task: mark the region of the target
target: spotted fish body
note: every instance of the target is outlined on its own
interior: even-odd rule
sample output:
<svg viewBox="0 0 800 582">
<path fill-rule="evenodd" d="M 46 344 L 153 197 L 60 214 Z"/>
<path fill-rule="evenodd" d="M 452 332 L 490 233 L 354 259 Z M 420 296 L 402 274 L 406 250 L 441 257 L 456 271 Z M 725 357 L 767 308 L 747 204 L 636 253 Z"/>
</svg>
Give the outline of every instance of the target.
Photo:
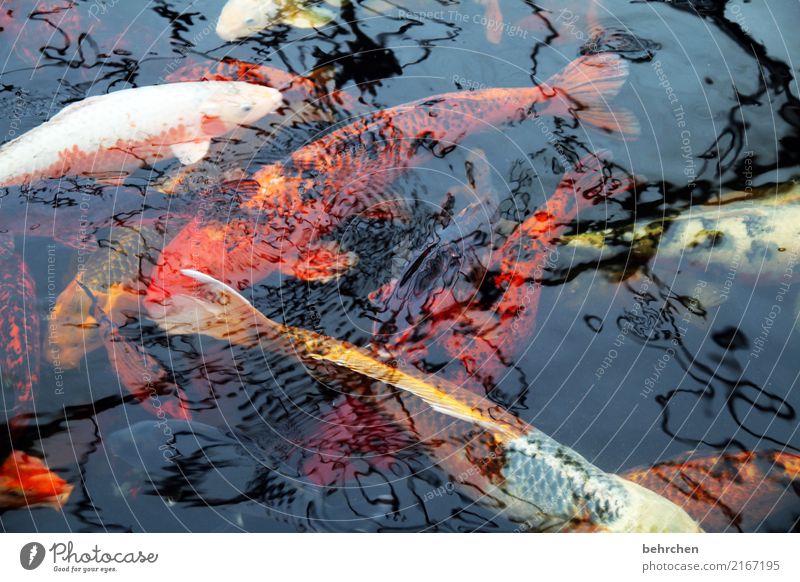
<svg viewBox="0 0 800 582">
<path fill-rule="evenodd" d="M 346 253 L 321 239 L 332 232 L 345 218 L 374 207 L 392 181 L 409 168 L 447 152 L 469 134 L 540 115 L 577 115 L 581 120 L 605 131 L 633 135 L 639 130 L 635 118 L 625 111 L 609 112 L 606 100 L 620 90 L 629 74 L 626 62 L 614 56 L 595 55 L 579 58 L 545 84 L 531 88 L 495 89 L 447 94 L 375 112 L 294 152 L 287 161 L 262 167 L 254 176 L 259 188 L 242 194 L 241 213 L 214 221 L 200 219 L 190 225 L 165 248 L 148 295 L 149 310 L 156 321 L 170 316 L 169 296 L 186 291 L 187 280 L 179 272 L 186 267 L 216 276 L 241 289 L 279 270 L 302 279 L 330 280 L 353 263 Z"/>
<path fill-rule="evenodd" d="M 252 123 L 278 108 L 281 103 L 280 92 L 270 88 L 237 82 L 209 82 L 205 83 L 178 83 L 129 89 L 84 99 L 65 108 L 48 121 L 0 147 L 0 186 L 9 186 L 49 178 L 53 179 L 68 175 L 85 175 L 108 180 L 118 179 L 132 170 L 165 158 L 178 157 L 184 163 L 195 163 L 207 153 L 211 139 L 227 133 L 239 126 Z"/>
<path fill-rule="evenodd" d="M 427 355 L 430 347 L 436 345 L 444 349 L 450 360 L 459 360 L 463 366 L 462 381 L 472 381 L 479 385 L 491 385 L 507 371 L 507 361 L 515 356 L 522 336 L 529 337 L 534 333 L 539 299 L 541 292 L 541 279 L 560 237 L 584 210 L 630 190 L 635 186 L 635 178 L 620 173 L 611 166 L 606 152 L 585 156 L 563 177 L 555 191 L 542 206 L 525 218 L 492 254 L 481 279 L 476 277 L 477 282 L 456 279 L 450 286 L 430 285 L 424 288 L 419 309 L 394 309 L 401 316 L 385 322 L 382 328 L 381 346 L 395 356 L 418 366 Z M 497 289 L 497 299 L 489 306 L 481 304 L 479 290 L 481 282 Z"/>
<path fill-rule="evenodd" d="M 503 490 L 509 495 L 531 506 L 526 516 L 524 509 L 519 516 L 528 526 L 541 530 L 555 523 L 556 529 L 573 528 L 595 529 L 615 532 L 700 532 L 698 524 L 679 506 L 649 490 L 613 474 L 606 473 L 592 464 L 579 454 L 535 429 L 521 438 L 507 443 L 505 450 L 506 462 L 502 471 L 504 479 Z"/>
<path fill-rule="evenodd" d="M 698 526 L 685 512 L 669 501 L 635 484 L 605 473 L 569 448 L 559 444 L 501 408 L 454 384 L 405 366 L 390 366 L 380 361 L 368 350 L 309 331 L 276 323 L 254 309 L 243 296 L 228 286 L 202 273 L 186 270 L 183 274 L 200 283 L 202 292 L 199 296 L 177 298 L 193 324 L 176 326 L 166 331 L 177 334 L 198 332 L 240 345 L 257 346 L 298 358 L 312 366 L 321 365 L 355 373 L 397 388 L 405 395 L 398 420 L 409 422 L 452 474 L 465 475 L 460 481 L 466 491 L 489 492 L 490 496 L 504 505 L 513 519 L 535 524 L 536 529 L 554 528 L 564 530 L 587 526 L 606 531 L 699 531 Z"/>
<path fill-rule="evenodd" d="M 735 264 L 740 275 L 754 276 L 764 281 L 778 281 L 785 273 L 790 272 L 800 257 L 800 203 L 793 192 L 789 191 L 770 200 L 761 200 L 756 205 L 752 199 L 735 200 L 723 205 L 714 204 L 698 205 L 677 216 L 649 222 L 641 222 L 625 228 L 585 233 L 566 238 L 562 241 L 577 252 L 575 262 L 596 262 L 623 256 L 627 262 L 639 265 L 657 258 L 659 264 L 679 262 L 704 269 L 715 265 L 727 268 Z"/>
</svg>

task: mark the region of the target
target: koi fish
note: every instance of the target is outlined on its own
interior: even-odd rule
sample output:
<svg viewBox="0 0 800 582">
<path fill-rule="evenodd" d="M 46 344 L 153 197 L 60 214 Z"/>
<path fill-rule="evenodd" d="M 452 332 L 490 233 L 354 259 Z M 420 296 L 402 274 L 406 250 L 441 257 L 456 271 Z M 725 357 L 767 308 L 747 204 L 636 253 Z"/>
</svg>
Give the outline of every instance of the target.
<svg viewBox="0 0 800 582">
<path fill-rule="evenodd" d="M 26 507 L 51 507 L 59 511 L 66 503 L 73 489 L 65 480 L 49 470 L 42 460 L 20 451 L 13 451 L 0 468 L 0 509 L 10 509 Z"/>
<path fill-rule="evenodd" d="M 693 206 L 681 214 L 650 221 L 642 221 L 619 228 L 588 232 L 563 238 L 562 242 L 578 253 L 571 259 L 573 268 L 576 263 L 606 261 L 614 262 L 616 257 L 622 258 L 626 264 L 622 275 L 627 275 L 658 256 L 659 263 L 679 261 L 685 265 L 696 265 L 705 270 L 710 265 L 728 265 L 741 263 L 739 271 L 766 281 L 778 279 L 797 262 L 800 252 L 798 241 L 800 218 L 800 204 L 797 199 L 799 190 L 793 181 L 788 186 L 765 188 L 765 197 L 743 196 L 738 193 L 729 193 L 713 202 Z M 747 261 L 740 261 L 741 257 L 748 257 Z"/>
<path fill-rule="evenodd" d="M 797 519 L 797 499 L 800 476 L 800 456 L 780 451 L 767 451 L 759 452 L 745 451 L 737 453 L 716 454 L 704 457 L 693 454 L 671 461 L 659 463 L 651 467 L 629 471 L 624 474 L 625 478 L 647 488 L 679 505 L 701 525 L 704 531 L 713 532 L 735 531 L 750 532 L 758 530 L 771 516 L 787 513 Z"/>
<path fill-rule="evenodd" d="M 18 412 L 29 412 L 34 398 L 33 389 L 38 384 L 40 360 L 40 320 L 36 303 L 36 286 L 26 264 L 13 250 L 13 241 L 5 240 L 0 239 L 0 335 L 4 340 L 3 356 L 0 362 L 0 370 L 3 387 L 10 385 L 13 391 L 15 403 L 13 417 L 9 419 L 9 424 L 13 427 L 20 425 Z"/>
<path fill-rule="evenodd" d="M 609 165 L 607 151 L 585 156 L 563 177 L 555 191 L 543 206 L 535 211 L 516 227 L 499 248 L 491 253 L 491 261 L 471 283 L 449 281 L 447 285 L 420 285 L 422 300 L 408 308 L 396 309 L 376 331 L 376 337 L 381 336 L 381 348 L 411 363 L 416 363 L 426 355 L 430 346 L 437 344 L 444 348 L 448 358 L 460 360 L 467 374 L 486 381 L 499 378 L 506 365 L 503 360 L 512 356 L 520 334 L 528 336 L 534 332 L 539 297 L 541 277 L 560 236 L 583 210 L 635 187 L 635 177 L 622 175 Z M 481 285 L 489 285 L 497 298 L 488 305 L 482 304 Z M 456 252 L 451 259 L 459 266 L 464 259 Z"/>
<path fill-rule="evenodd" d="M 216 30 L 219 37 L 226 41 L 232 41 L 252 35 L 271 27 L 284 24 L 299 28 L 319 28 L 325 26 L 335 19 L 336 15 L 332 10 L 319 6 L 308 6 L 309 2 L 302 0 L 228 0 L 222 10 L 217 23 Z M 340 0 L 326 0 L 327 4 L 339 7 Z"/>
<path fill-rule="evenodd" d="M 449 446 L 437 448 L 441 462 L 452 470 L 465 471 L 471 481 L 464 489 L 482 498 L 485 491 L 496 499 L 501 499 L 510 515 L 542 529 L 561 529 L 589 528 L 606 531 L 698 532 L 698 524 L 677 505 L 632 482 L 602 471 L 578 454 L 525 423 L 507 411 L 456 385 L 412 368 L 392 367 L 380 361 L 368 350 L 306 330 L 277 323 L 260 313 L 237 291 L 205 274 L 187 270 L 183 273 L 200 283 L 203 297 L 176 297 L 184 309 L 192 311 L 194 326 L 178 325 L 169 329 L 169 333 L 200 333 L 241 345 L 264 348 L 300 359 L 304 363 L 352 372 L 396 388 L 411 396 L 404 404 L 404 418 L 411 420 L 426 441 L 447 441 Z M 452 430 L 459 420 L 478 430 L 477 435 L 460 427 L 458 431 L 468 433 L 466 440 L 452 441 Z"/>
<path fill-rule="evenodd" d="M 455 218 L 443 217 L 436 220 L 449 220 L 446 226 L 433 232 L 421 247 L 412 250 L 405 259 L 399 275 L 369 295 L 372 302 L 382 313 L 376 316 L 381 321 L 376 323 L 376 335 L 386 335 L 400 332 L 398 321 L 406 322 L 412 327 L 416 325 L 421 314 L 430 314 L 438 311 L 438 306 L 459 273 L 469 272 L 473 268 L 483 268 L 472 242 L 477 237 L 490 236 L 499 201 L 493 193 L 490 177 L 490 167 L 482 151 L 476 150 L 467 154 L 465 165 L 466 186 L 456 188 L 448 192 L 448 199 L 473 199 L 478 200 L 466 206 Z"/>
<path fill-rule="evenodd" d="M 121 385 L 134 395 L 147 410 L 154 414 L 164 413 L 175 418 L 189 419 L 191 415 L 182 402 L 161 397 L 175 395 L 178 391 L 166 372 L 138 343 L 122 336 L 119 328 L 126 323 L 124 307 L 138 312 L 138 300 L 144 289 L 142 278 L 148 262 L 152 264 L 165 236 L 152 226 L 144 225 L 137 228 L 117 227 L 112 231 L 113 239 L 107 242 L 107 251 L 97 251 L 58 297 L 51 312 L 47 356 L 52 363 L 65 369 L 76 368 L 88 353 L 105 346 L 111 364 Z"/>
<path fill-rule="evenodd" d="M 477 0 L 479 4 L 483 5 L 485 10 L 484 16 L 487 24 L 485 25 L 486 31 L 486 37 L 487 41 L 495 45 L 500 43 L 502 39 L 504 24 L 503 14 L 500 8 L 499 0 Z"/>
<path fill-rule="evenodd" d="M 353 265 L 353 255 L 322 238 L 336 228 L 346 216 L 374 207 L 374 201 L 402 172 L 434 156 L 443 156 L 468 134 L 538 115 L 574 115 L 580 120 L 604 131 L 635 135 L 639 127 L 634 116 L 628 112 L 607 110 L 606 101 L 620 90 L 628 75 L 627 63 L 616 56 L 594 55 L 579 58 L 548 82 L 533 88 L 491 89 L 442 95 L 373 113 L 294 152 L 286 162 L 264 166 L 253 175 L 257 187 L 250 183 L 241 195 L 240 212 L 215 219 L 199 217 L 165 247 L 148 292 L 148 309 L 156 322 L 169 316 L 170 295 L 191 291 L 192 283 L 179 273 L 186 267 L 219 277 L 241 289 L 277 270 L 307 280 L 331 280 Z"/>
<path fill-rule="evenodd" d="M 16 185 L 47 178 L 55 179 L 67 175 L 86 175 L 111 181 L 118 180 L 132 170 L 165 158 L 176 157 L 184 164 L 196 163 L 206 155 L 212 138 L 226 134 L 239 126 L 253 123 L 279 107 L 281 103 L 280 93 L 276 89 L 236 82 L 209 82 L 205 83 L 179 83 L 130 89 L 84 99 L 65 108 L 48 121 L 0 147 L 0 186 Z"/>
<path fill-rule="evenodd" d="M 107 250 L 94 253 L 75 277 L 59 295 L 50 314 L 49 335 L 48 340 L 50 347 L 46 352 L 47 360 L 65 369 L 77 368 L 84 356 L 104 344 L 100 331 L 100 323 L 94 315 L 97 310 L 107 315 L 114 311 L 118 303 L 128 296 L 136 296 L 144 261 L 152 250 L 158 248 L 160 235 L 153 227 L 144 226 L 139 229 L 117 227 L 111 231 L 112 239 L 107 243 Z"/>
</svg>

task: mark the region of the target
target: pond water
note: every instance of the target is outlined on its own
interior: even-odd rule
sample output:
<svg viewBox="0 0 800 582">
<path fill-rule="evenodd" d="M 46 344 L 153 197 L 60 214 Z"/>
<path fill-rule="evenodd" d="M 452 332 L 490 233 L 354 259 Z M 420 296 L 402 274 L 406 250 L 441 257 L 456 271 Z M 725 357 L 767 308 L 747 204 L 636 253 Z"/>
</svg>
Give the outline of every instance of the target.
<svg viewBox="0 0 800 582">
<path fill-rule="evenodd" d="M 179 79 L 189 81 L 228 58 L 310 77 L 345 96 L 323 108 L 303 101 L 212 143 L 208 158 L 187 173 L 174 158 L 137 171 L 115 185 L 77 176 L 0 189 L 3 277 L 26 273 L 37 291 L 24 306 L 30 326 L 23 351 L 35 398 L 25 423 L 11 428 L 19 384 L 7 371 L 14 338 L 6 337 L 0 457 L 21 449 L 39 458 L 75 488 L 61 512 L 45 507 L 0 510 L 0 528 L 10 531 L 518 531 L 521 525 L 456 485 L 460 479 L 402 422 L 387 422 L 380 403 L 386 393 L 351 377 L 322 377 L 295 359 L 198 335 L 166 335 L 143 309 L 127 309 L 115 341 L 133 340 L 165 380 L 161 401 L 167 411 L 181 410 L 193 420 L 163 420 L 126 389 L 122 360 L 113 361 L 93 325 L 72 329 L 72 357 L 54 357 L 48 322 L 56 299 L 80 271 L 95 273 L 101 282 L 117 282 L 113 254 L 130 253 L 138 259 L 128 296 L 145 287 L 165 243 L 197 215 L 228 216 L 237 207 L 223 181 L 248 176 L 362 114 L 445 93 L 531 87 L 548 79 L 581 55 L 613 53 L 629 65 L 629 77 L 611 106 L 630 111 L 641 127 L 638 136 L 593 130 L 569 114 L 516 121 L 469 133 L 374 193 L 393 216 L 353 212 L 326 236 L 359 259 L 338 277 L 307 281 L 276 271 L 241 288 L 260 311 L 278 321 L 360 345 L 390 350 L 395 358 L 478 391 L 612 474 L 694 454 L 773 450 L 800 453 L 797 416 L 800 337 L 796 192 L 800 189 L 800 95 L 796 78 L 797 35 L 786 33 L 800 15 L 798 4 L 707 0 L 590 2 L 355 0 L 333 9 L 335 20 L 315 30 L 280 24 L 237 42 L 223 42 L 214 31 L 222 1 L 0 0 L 0 141 L 8 142 L 82 98 Z M 535 302 L 521 325 L 507 328 L 501 354 L 466 342 L 456 356 L 433 332 L 420 332 L 436 286 L 491 302 L 487 261 L 517 223 L 544 205 L 580 158 L 600 150 L 614 178 L 635 179 L 637 188 L 583 207 L 541 264 Z M 742 527 L 760 531 L 795 531 L 800 502 L 791 490 L 778 511 Z M 422 262 L 419 249 L 438 248 L 448 235 L 456 248 Z M 630 234 L 667 218 L 660 237 Z M 169 194 L 161 186 L 178 174 L 183 178 Z M 401 281 L 394 296 L 385 289 L 391 280 Z M 17 284 L 2 299 L 11 306 Z"/>
</svg>

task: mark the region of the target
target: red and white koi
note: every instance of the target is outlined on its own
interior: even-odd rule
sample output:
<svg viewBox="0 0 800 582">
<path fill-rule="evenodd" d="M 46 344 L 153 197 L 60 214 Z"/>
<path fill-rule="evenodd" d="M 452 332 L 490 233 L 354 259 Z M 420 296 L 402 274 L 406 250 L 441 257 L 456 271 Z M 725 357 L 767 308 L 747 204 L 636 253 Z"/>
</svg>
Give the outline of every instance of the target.
<svg viewBox="0 0 800 582">
<path fill-rule="evenodd" d="M 197 162 L 207 154 L 211 139 L 228 133 L 240 126 L 251 124 L 280 107 L 282 101 L 280 92 L 271 88 L 239 82 L 204 82 L 200 83 L 178 83 L 134 88 L 88 98 L 68 106 L 48 121 L 0 147 L 0 186 L 18 185 L 41 179 L 54 179 L 69 175 L 85 175 L 107 180 L 118 180 L 134 169 L 176 156 L 184 165 Z"/>
</svg>

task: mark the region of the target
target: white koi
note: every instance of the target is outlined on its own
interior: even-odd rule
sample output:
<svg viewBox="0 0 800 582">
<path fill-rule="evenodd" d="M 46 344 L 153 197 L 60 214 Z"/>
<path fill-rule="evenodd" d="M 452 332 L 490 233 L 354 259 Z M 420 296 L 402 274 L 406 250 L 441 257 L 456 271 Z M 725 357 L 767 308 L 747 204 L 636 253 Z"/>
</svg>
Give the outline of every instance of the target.
<svg viewBox="0 0 800 582">
<path fill-rule="evenodd" d="M 206 155 L 212 138 L 227 134 L 239 126 L 251 124 L 280 107 L 282 100 L 280 92 L 274 89 L 248 83 L 212 81 L 177 83 L 128 89 L 99 96 L 90 97 L 66 107 L 48 121 L 0 147 L 0 186 L 18 185 L 41 179 L 54 179 L 69 175 L 83 175 L 114 182 L 118 181 L 134 169 L 151 164 L 159 160 L 176 157 L 184 164 L 196 163 Z"/>
</svg>

